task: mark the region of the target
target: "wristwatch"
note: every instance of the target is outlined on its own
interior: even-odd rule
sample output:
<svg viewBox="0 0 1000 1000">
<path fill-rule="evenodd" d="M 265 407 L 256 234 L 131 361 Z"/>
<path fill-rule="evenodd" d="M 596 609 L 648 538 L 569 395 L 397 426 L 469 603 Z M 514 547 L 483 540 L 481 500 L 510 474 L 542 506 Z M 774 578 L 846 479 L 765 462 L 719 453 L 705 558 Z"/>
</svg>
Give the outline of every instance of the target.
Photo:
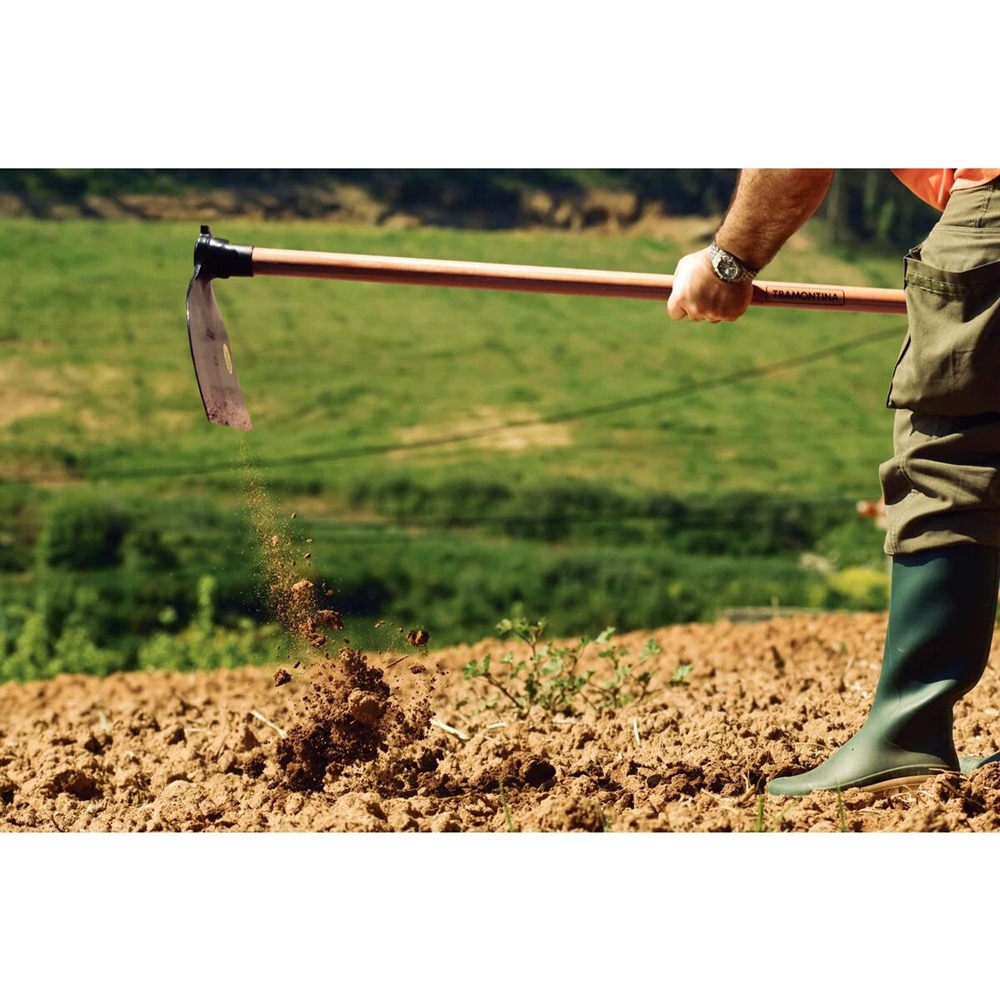
<svg viewBox="0 0 1000 1000">
<path fill-rule="evenodd" d="M 738 258 L 727 251 L 722 249 L 713 241 L 709 248 L 713 270 L 719 279 L 727 283 L 738 284 L 750 283 L 757 275 L 759 271 L 750 269 Z"/>
</svg>

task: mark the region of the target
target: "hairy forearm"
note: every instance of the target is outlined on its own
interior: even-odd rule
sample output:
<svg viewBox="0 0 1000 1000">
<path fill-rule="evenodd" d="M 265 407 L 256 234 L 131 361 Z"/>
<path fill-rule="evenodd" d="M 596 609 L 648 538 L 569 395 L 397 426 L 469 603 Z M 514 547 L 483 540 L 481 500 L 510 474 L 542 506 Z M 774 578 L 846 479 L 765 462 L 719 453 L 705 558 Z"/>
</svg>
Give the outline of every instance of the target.
<svg viewBox="0 0 1000 1000">
<path fill-rule="evenodd" d="M 736 256 L 749 267 L 759 270 L 771 261 L 790 236 L 810 218 L 822 202 L 830 186 L 835 171 L 824 169 L 746 169 L 741 171 L 732 202 L 716 235 L 717 244 Z"/>
</svg>

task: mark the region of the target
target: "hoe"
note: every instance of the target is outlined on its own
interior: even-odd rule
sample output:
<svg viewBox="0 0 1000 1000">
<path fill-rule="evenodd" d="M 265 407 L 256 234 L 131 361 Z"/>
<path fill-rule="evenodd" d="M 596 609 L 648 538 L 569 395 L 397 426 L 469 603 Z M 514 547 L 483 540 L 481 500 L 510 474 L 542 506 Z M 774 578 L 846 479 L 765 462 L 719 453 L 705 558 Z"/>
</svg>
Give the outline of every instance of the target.
<svg viewBox="0 0 1000 1000">
<path fill-rule="evenodd" d="M 210 282 L 215 278 L 267 275 L 332 279 L 355 281 L 658 300 L 666 302 L 673 288 L 673 276 L 647 273 L 497 264 L 278 249 L 235 244 L 215 236 L 204 224 L 194 249 L 194 271 L 187 295 L 187 321 L 190 346 L 198 386 L 209 422 L 249 431 L 253 427 L 236 373 L 232 351 Z M 904 294 L 901 290 L 754 281 L 752 305 L 905 315 Z"/>
</svg>

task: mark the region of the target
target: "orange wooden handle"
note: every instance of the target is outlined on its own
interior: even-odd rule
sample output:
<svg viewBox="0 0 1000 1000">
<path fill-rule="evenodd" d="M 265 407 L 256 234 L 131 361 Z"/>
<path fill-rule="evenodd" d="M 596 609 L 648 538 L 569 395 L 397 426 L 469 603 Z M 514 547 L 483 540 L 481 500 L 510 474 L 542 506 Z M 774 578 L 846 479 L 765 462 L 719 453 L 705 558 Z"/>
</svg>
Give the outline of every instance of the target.
<svg viewBox="0 0 1000 1000">
<path fill-rule="evenodd" d="M 452 261 L 325 252 L 300 251 L 254 247 L 252 253 L 253 275 L 268 275 L 529 292 L 661 300 L 667 300 L 673 288 L 673 276 L 647 273 Z M 900 314 L 906 313 L 904 294 L 899 290 L 754 281 L 753 304 L 766 306 Z"/>
<path fill-rule="evenodd" d="M 789 308 L 813 308 L 899 315 L 906 315 L 905 297 L 903 290 L 849 286 L 825 286 L 821 285 L 754 281 L 752 304 Z"/>
</svg>

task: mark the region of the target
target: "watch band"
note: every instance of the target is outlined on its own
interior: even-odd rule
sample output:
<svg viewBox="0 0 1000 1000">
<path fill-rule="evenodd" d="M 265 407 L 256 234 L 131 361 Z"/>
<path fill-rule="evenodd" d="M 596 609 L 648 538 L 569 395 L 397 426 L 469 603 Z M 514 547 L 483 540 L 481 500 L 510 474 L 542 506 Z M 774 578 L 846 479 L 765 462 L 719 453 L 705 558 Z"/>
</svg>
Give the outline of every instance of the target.
<svg viewBox="0 0 1000 1000">
<path fill-rule="evenodd" d="M 746 266 L 738 257 L 723 249 L 713 240 L 709 248 L 713 269 L 719 278 L 727 283 L 744 284 L 753 280 L 759 272 Z"/>
</svg>

